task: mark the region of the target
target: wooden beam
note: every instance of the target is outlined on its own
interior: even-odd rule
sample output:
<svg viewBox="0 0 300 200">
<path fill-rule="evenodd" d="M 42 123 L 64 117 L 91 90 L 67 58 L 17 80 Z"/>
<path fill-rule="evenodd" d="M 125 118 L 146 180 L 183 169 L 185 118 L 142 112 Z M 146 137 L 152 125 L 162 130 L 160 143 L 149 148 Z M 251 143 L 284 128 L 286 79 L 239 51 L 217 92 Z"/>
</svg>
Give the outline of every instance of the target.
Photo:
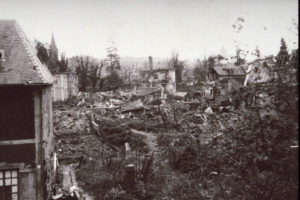
<svg viewBox="0 0 300 200">
<path fill-rule="evenodd" d="M 17 169 L 21 170 L 19 169 L 23 169 L 25 168 L 25 164 L 23 163 L 0 163 L 0 170 L 11 169 Z"/>
<path fill-rule="evenodd" d="M 35 143 L 35 139 L 24 139 L 22 140 L 14 140 L 0 141 L 0 145 L 12 145 L 27 144 L 33 144 Z"/>
<path fill-rule="evenodd" d="M 38 90 L 34 90 L 33 92 L 34 102 L 34 115 L 35 131 L 35 135 L 36 141 L 35 145 L 36 157 L 36 166 L 37 164 L 36 175 L 36 199 L 41 200 L 39 199 L 43 199 L 42 196 L 42 187 L 41 178 L 42 180 L 41 164 L 42 162 L 41 157 L 42 143 L 41 145 L 42 137 L 41 139 L 42 129 L 42 114 L 41 110 L 42 104 L 42 91 Z"/>
</svg>

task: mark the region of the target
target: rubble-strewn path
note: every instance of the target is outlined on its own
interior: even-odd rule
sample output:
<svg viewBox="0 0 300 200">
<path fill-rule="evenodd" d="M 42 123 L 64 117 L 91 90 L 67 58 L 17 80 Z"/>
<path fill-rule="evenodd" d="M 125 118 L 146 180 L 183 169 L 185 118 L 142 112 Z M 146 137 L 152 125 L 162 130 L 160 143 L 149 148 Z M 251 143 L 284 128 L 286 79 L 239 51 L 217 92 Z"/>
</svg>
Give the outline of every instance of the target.
<svg viewBox="0 0 300 200">
<path fill-rule="evenodd" d="M 79 199 L 82 200 L 94 200 L 95 198 L 85 192 L 82 188 L 78 187 L 78 183 L 76 179 L 75 173 L 73 168 L 72 165 L 63 165 L 59 167 L 61 167 L 61 170 L 63 177 L 62 183 L 63 189 L 70 190 L 68 189 L 73 188 L 78 191 L 79 195 Z"/>
</svg>

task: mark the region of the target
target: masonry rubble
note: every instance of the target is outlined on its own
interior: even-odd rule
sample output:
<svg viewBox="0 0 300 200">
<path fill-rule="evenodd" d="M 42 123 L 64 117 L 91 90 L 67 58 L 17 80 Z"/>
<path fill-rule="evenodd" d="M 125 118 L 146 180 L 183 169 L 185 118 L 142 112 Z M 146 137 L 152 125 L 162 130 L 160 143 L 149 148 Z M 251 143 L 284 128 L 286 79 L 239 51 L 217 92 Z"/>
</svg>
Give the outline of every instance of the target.
<svg viewBox="0 0 300 200">
<path fill-rule="evenodd" d="M 136 99 L 131 93 L 122 91 L 123 92 L 108 92 L 86 93 L 81 92 L 76 96 L 71 98 L 62 104 L 58 102 L 54 104 L 54 122 L 55 148 L 58 160 L 65 164 L 72 164 L 76 168 L 86 161 L 101 157 L 100 148 L 102 152 L 109 152 L 113 149 L 118 149 L 122 148 L 131 150 L 135 149 L 138 143 L 135 130 L 141 130 L 154 132 L 161 132 L 166 131 L 162 125 L 163 118 L 169 120 L 171 124 L 176 122 L 182 126 L 178 131 L 193 134 L 200 133 L 207 138 L 218 137 L 224 129 L 228 127 L 232 121 L 236 120 L 236 115 L 230 106 L 225 107 L 213 104 L 193 103 L 172 99 L 171 96 L 157 104 L 152 104 L 141 98 Z M 184 113 L 177 116 L 172 114 L 174 103 L 183 109 Z M 145 142 L 143 145 L 148 146 Z"/>
</svg>

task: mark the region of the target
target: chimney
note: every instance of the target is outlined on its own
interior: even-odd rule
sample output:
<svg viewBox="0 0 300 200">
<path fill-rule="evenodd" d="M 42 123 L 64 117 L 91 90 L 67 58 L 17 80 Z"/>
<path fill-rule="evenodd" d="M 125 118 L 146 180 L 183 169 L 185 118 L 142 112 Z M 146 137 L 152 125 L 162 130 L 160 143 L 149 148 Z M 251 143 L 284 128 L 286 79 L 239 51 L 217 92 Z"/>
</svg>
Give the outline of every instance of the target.
<svg viewBox="0 0 300 200">
<path fill-rule="evenodd" d="M 149 56 L 149 69 L 151 73 L 153 69 L 153 61 L 152 56 Z"/>
</svg>

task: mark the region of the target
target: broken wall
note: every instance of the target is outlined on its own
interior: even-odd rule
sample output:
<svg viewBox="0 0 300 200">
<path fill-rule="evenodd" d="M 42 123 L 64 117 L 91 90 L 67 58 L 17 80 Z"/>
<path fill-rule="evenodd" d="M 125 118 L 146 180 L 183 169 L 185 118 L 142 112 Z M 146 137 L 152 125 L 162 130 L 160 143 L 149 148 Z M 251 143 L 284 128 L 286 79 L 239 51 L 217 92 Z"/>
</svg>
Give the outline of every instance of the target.
<svg viewBox="0 0 300 200">
<path fill-rule="evenodd" d="M 68 75 L 66 74 L 55 74 L 53 76 L 55 80 L 52 90 L 53 101 L 63 101 L 67 99 L 68 99 L 69 95 L 68 86 Z"/>
<path fill-rule="evenodd" d="M 77 94 L 79 91 L 78 81 L 78 77 L 75 73 L 71 73 L 67 72 L 69 73 L 62 73 L 53 75 L 55 80 L 55 82 L 52 88 L 52 93 L 53 101 L 64 101 L 68 99 L 69 97 L 77 95 Z"/>
<path fill-rule="evenodd" d="M 68 73 L 68 89 L 69 97 L 77 95 L 79 91 L 79 87 L 78 76 L 74 73 Z"/>
<path fill-rule="evenodd" d="M 44 89 L 43 88 L 41 97 L 42 101 L 41 107 L 42 121 L 42 154 L 43 159 L 42 160 L 42 165 L 43 173 L 42 171 L 43 193 L 44 199 L 48 199 L 50 196 L 49 192 L 51 191 L 51 186 L 52 182 L 54 179 L 54 161 L 53 156 L 54 152 L 53 141 L 53 119 L 52 106 L 51 87 L 48 87 Z"/>
</svg>

